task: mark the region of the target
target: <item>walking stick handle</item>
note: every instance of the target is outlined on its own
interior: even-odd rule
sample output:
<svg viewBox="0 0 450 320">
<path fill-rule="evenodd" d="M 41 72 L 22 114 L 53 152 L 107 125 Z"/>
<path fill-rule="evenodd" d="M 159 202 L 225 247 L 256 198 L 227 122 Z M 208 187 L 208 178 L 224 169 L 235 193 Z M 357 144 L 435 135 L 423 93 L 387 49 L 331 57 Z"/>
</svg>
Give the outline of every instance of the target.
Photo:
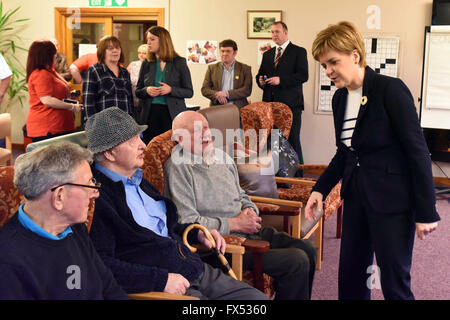
<svg viewBox="0 0 450 320">
<path fill-rule="evenodd" d="M 232 277 L 237 280 L 237 278 L 234 272 L 231 268 L 228 262 L 224 256 L 217 250 L 216 245 L 214 238 L 207 228 L 201 225 L 197 224 L 192 224 L 187 227 L 183 233 L 182 238 L 183 242 L 191 251 L 192 252 L 197 252 L 197 248 L 193 247 L 188 243 L 187 236 L 190 231 L 194 228 L 197 228 L 201 230 L 205 235 L 207 239 L 211 242 L 212 246 L 213 249 L 221 262 L 225 267 L 227 270 L 228 274 Z"/>
</svg>

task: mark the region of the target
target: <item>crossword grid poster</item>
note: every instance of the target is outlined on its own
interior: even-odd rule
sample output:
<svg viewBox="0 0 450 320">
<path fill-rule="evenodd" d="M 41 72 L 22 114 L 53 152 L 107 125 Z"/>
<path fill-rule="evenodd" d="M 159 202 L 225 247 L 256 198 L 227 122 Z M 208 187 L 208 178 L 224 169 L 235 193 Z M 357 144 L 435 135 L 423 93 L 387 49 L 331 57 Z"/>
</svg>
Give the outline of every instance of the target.
<svg viewBox="0 0 450 320">
<path fill-rule="evenodd" d="M 397 77 L 398 58 L 399 46 L 399 37 L 380 37 L 374 38 L 365 38 L 366 59 L 368 64 L 375 72 L 394 77 Z M 330 79 L 326 76 L 324 68 L 320 65 L 318 102 L 317 111 L 332 111 L 332 107 L 331 104 L 333 95 L 336 90 L 336 88 Z"/>
</svg>

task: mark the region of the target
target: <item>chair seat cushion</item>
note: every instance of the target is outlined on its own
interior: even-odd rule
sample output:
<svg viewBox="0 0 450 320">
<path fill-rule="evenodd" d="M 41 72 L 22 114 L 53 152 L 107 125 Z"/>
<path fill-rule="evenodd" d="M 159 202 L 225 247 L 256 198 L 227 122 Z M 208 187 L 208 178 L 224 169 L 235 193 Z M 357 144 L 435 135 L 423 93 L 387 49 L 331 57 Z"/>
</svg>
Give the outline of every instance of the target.
<svg viewBox="0 0 450 320">
<path fill-rule="evenodd" d="M 275 293 L 274 288 L 274 279 L 268 275 L 264 273 L 263 275 L 264 281 L 264 294 L 266 294 L 269 298 L 273 299 Z M 255 286 L 254 283 L 254 279 L 252 271 L 248 270 L 243 272 L 243 276 L 242 280 L 246 283 L 253 287 Z"/>
<path fill-rule="evenodd" d="M 297 185 L 291 185 L 290 189 L 282 188 L 278 188 L 279 198 L 287 200 L 299 201 L 305 204 L 309 198 L 312 188 L 311 186 Z M 342 200 L 340 196 L 341 183 L 338 183 L 331 191 L 325 200 L 325 213 L 324 211 L 325 220 L 329 218 L 342 204 Z M 301 178 L 304 180 L 315 180 L 310 178 Z"/>
<path fill-rule="evenodd" d="M 305 205 L 310 195 L 311 189 L 312 191 L 312 186 L 308 186 L 295 184 L 291 184 L 290 188 L 278 188 L 278 190 L 279 198 L 282 199 L 303 202 Z M 302 178 L 304 180 L 312 180 L 314 179 Z"/>
</svg>

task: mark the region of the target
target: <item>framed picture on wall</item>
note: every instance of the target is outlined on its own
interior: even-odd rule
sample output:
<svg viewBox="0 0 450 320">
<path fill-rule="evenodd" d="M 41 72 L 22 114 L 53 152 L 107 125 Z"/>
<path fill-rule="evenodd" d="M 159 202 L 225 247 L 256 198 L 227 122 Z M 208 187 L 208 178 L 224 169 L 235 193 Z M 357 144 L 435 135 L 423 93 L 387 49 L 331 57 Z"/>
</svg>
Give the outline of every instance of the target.
<svg viewBox="0 0 450 320">
<path fill-rule="evenodd" d="M 247 39 L 271 39 L 270 26 L 276 21 L 282 21 L 282 10 L 247 10 Z"/>
</svg>

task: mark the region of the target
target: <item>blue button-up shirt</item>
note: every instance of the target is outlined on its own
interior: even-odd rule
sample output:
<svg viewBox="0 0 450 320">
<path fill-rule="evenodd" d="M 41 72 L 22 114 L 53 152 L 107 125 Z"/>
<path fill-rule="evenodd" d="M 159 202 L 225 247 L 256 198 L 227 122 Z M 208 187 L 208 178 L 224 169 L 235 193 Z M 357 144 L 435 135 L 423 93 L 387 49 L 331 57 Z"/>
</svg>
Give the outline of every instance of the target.
<svg viewBox="0 0 450 320">
<path fill-rule="evenodd" d="M 227 98 L 229 98 L 228 92 L 229 90 L 233 90 L 234 76 L 234 72 L 235 60 L 232 65 L 231 65 L 229 69 L 226 68 L 224 64 L 223 63 L 222 83 L 222 91 L 227 91 Z M 229 100 L 228 103 L 232 104 L 234 102 Z"/>
<path fill-rule="evenodd" d="M 48 232 L 44 229 L 35 223 L 23 210 L 24 203 L 19 207 L 18 214 L 18 219 L 22 226 L 40 236 L 53 240 L 59 240 L 63 239 L 70 234 L 74 233 L 73 232 L 70 226 L 69 226 L 61 233 L 56 236 Z"/>
<path fill-rule="evenodd" d="M 131 211 L 134 219 L 138 224 L 164 237 L 168 237 L 168 233 L 166 217 L 166 213 L 167 211 L 165 203 L 163 200 L 156 201 L 145 193 L 139 186 L 143 177 L 143 173 L 141 169 L 139 169 L 129 178 L 125 176 L 104 167 L 97 163 L 96 162 L 95 167 L 109 178 L 115 182 L 121 181 L 125 188 L 127 204 Z"/>
</svg>

